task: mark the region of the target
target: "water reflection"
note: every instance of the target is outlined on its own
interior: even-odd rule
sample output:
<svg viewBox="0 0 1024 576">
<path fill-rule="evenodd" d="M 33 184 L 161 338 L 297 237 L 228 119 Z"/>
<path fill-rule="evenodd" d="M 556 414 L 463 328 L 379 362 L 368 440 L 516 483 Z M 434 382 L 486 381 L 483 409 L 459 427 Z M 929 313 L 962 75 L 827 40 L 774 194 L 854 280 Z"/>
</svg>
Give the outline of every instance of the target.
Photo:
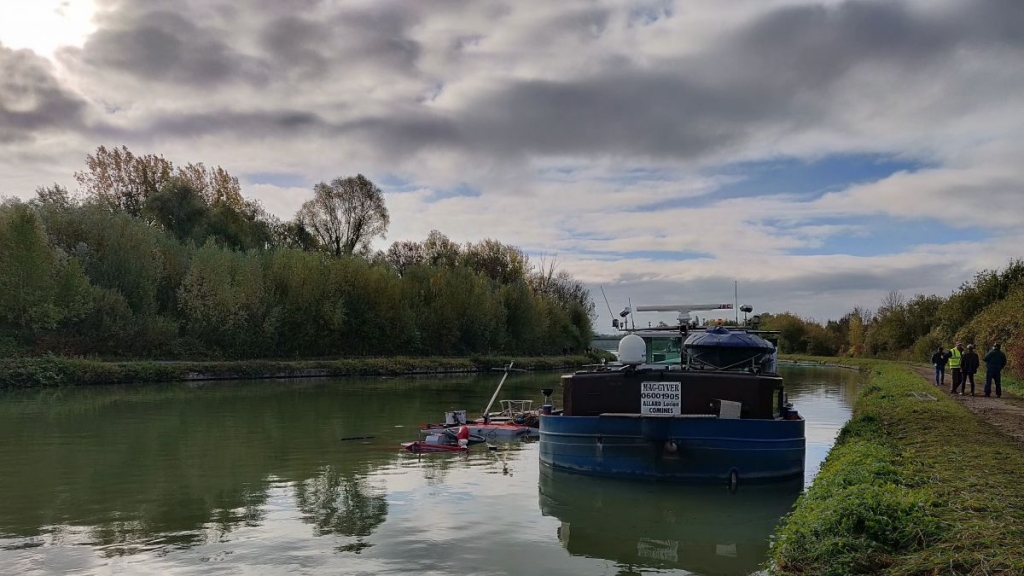
<svg viewBox="0 0 1024 576">
<path fill-rule="evenodd" d="M 683 569 L 705 575 L 745 575 L 755 571 L 765 559 L 770 537 L 779 518 L 789 510 L 802 489 L 802 480 L 762 485 L 745 485 L 732 495 L 725 486 L 686 486 L 650 484 L 586 477 L 553 470 L 542 465 L 540 476 L 540 508 L 543 515 L 557 517 L 561 522 L 558 532 L 559 541 L 570 554 L 612 560 L 630 570 L 636 567 Z"/>
<path fill-rule="evenodd" d="M 364 539 L 383 523 L 387 515 L 388 507 L 385 490 L 371 486 L 364 478 L 345 474 L 332 467 L 327 467 L 316 477 L 296 484 L 294 488 L 295 501 L 304 515 L 302 520 L 313 525 L 313 536 L 321 536 L 329 534 L 355 538 L 355 542 L 339 547 L 340 551 L 358 552 L 369 546 Z"/>
</svg>

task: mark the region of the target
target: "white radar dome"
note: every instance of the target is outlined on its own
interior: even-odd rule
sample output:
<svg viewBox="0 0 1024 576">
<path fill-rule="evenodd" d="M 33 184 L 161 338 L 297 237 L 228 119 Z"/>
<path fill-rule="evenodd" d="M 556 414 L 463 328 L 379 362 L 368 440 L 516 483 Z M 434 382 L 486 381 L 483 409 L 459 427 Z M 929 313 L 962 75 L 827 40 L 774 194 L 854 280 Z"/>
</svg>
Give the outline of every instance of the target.
<svg viewBox="0 0 1024 576">
<path fill-rule="evenodd" d="M 646 363 L 646 345 L 644 341 L 641 337 L 634 334 L 630 334 L 622 338 L 618 345 L 618 359 L 622 364 L 635 366 Z"/>
</svg>

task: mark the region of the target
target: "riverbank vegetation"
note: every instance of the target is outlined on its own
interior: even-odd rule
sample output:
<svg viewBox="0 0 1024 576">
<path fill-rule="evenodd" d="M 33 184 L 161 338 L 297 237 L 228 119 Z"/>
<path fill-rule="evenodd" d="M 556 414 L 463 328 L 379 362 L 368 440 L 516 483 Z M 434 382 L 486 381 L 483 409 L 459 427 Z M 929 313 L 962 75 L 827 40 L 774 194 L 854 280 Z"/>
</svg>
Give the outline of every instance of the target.
<svg viewBox="0 0 1024 576">
<path fill-rule="evenodd" d="M 419 357 L 357 358 L 330 360 L 284 361 L 266 360 L 226 361 L 138 361 L 118 362 L 59 357 L 23 358 L 0 360 L 0 387 L 27 388 L 73 385 L 267 378 L 288 378 L 368 376 L 388 376 L 479 372 L 501 369 L 514 360 L 516 370 L 552 370 L 576 367 L 595 360 L 592 356 L 578 355 L 574 356 L 520 357 L 478 356 L 453 358 L 437 357 Z"/>
<path fill-rule="evenodd" d="M 937 347 L 950 348 L 956 340 L 975 344 L 982 355 L 996 342 L 1002 343 L 1011 369 L 1019 375 L 1024 373 L 1024 260 L 1013 260 L 1002 270 L 985 270 L 963 284 L 948 297 L 917 295 L 909 299 L 897 292 L 891 292 L 875 311 L 857 307 L 838 320 L 823 324 L 788 313 L 761 315 L 762 328 L 782 331 L 779 345 L 781 353 L 823 356 L 868 357 L 907 360 L 927 363 Z"/>
<path fill-rule="evenodd" d="M 387 356 L 556 355 L 589 348 L 594 305 L 584 284 L 551 264 L 536 266 L 521 249 L 491 239 L 460 245 L 436 230 L 423 242 L 395 242 L 386 250 L 372 251 L 370 242 L 384 235 L 390 221 L 382 191 L 362 175 L 319 183 L 292 221 L 282 222 L 242 195 L 238 180 L 223 170 L 193 163 L 180 167 L 157 155 L 136 156 L 126 148 L 100 148 L 87 159 L 85 170 L 75 175 L 81 189 L 76 195 L 58 186 L 39 189 L 31 202 L 7 200 L 0 207 L 0 357 L 49 355 L 118 358 L 206 359 L 299 358 Z"/>
<path fill-rule="evenodd" d="M 886 361 L 844 359 L 871 371 L 871 378 L 856 400 L 853 417 L 842 430 L 811 488 L 800 498 L 793 513 L 784 520 L 772 545 L 772 571 L 780 575 L 813 574 L 840 576 L 858 574 L 1024 574 L 1024 493 L 1019 488 L 1019 472 L 1024 469 L 1024 455 L 1013 440 L 979 419 L 942 393 L 909 367 Z"/>
</svg>

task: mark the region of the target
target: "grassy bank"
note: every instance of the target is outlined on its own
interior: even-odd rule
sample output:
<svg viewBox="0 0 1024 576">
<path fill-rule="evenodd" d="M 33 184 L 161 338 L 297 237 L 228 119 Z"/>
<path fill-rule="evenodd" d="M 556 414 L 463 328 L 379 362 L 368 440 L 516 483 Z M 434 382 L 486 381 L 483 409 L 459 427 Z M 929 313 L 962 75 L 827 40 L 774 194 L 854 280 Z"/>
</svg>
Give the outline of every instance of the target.
<svg viewBox="0 0 1024 576">
<path fill-rule="evenodd" d="M 793 513 L 785 519 L 772 546 L 772 572 L 785 575 L 806 574 L 837 575 L 868 574 L 914 575 L 955 574 L 1024 574 L 1024 493 L 1019 482 L 1024 469 L 1024 454 L 1014 441 L 980 420 L 914 372 L 912 367 L 891 362 L 843 359 L 841 363 L 857 365 L 871 371 L 871 377 L 857 399 L 852 420 L 845 426 L 810 490 L 799 500 Z M 914 393 L 931 394 L 936 400 L 920 400 Z"/>
<path fill-rule="evenodd" d="M 912 370 L 924 367 L 931 373 L 931 365 L 918 362 L 895 360 L 855 359 L 848 357 L 828 357 L 794 354 L 784 354 L 779 356 L 782 364 L 786 363 L 803 365 L 814 364 L 824 366 L 857 369 L 865 369 L 870 366 L 872 362 L 883 362 L 908 368 Z M 1008 390 L 1020 396 L 1024 396 L 1024 378 L 1007 369 L 1002 372 L 1001 385 L 1004 391 Z M 985 365 L 982 361 L 978 374 L 975 376 L 976 386 L 979 392 L 984 387 L 985 379 Z M 951 385 L 951 371 L 947 368 L 945 379 L 947 387 Z"/>
<path fill-rule="evenodd" d="M 590 356 L 570 356 L 519 358 L 497 357 L 439 358 L 403 357 L 300 361 L 165 362 L 145 361 L 111 362 L 73 358 L 53 357 L 0 360 L 0 387 L 34 387 L 224 379 L 318 377 L 329 376 L 383 376 L 477 372 L 503 367 L 514 359 L 516 368 L 531 370 L 551 370 L 578 366 L 595 361 Z"/>
</svg>

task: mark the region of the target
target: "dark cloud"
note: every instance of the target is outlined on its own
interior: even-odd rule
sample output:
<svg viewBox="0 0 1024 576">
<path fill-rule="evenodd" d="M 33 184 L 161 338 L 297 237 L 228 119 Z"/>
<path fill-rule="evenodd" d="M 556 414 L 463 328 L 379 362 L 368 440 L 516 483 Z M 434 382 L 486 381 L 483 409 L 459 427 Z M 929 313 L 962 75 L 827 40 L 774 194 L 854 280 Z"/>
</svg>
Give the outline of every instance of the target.
<svg viewBox="0 0 1024 576">
<path fill-rule="evenodd" d="M 98 20 L 98 27 L 80 51 L 66 50 L 63 54 L 100 72 L 113 71 L 149 82 L 163 82 L 203 90 L 239 82 L 260 88 L 272 83 L 288 83 L 297 78 L 308 83 L 301 88 L 315 88 L 315 83 L 360 69 L 382 73 L 416 74 L 422 47 L 408 35 L 421 13 L 416 8 L 396 3 L 383 3 L 364 9 L 336 8 L 315 0 L 303 0 L 300 4 L 262 1 L 255 5 L 221 1 L 201 2 L 170 2 L 166 0 L 125 0 L 109 4 Z"/>
<path fill-rule="evenodd" d="M 596 38 L 602 35 L 606 30 L 613 14 L 613 10 L 603 7 L 590 6 L 580 9 L 570 10 L 552 19 L 543 29 L 539 31 L 538 36 L 559 37 L 566 35 L 575 35 L 584 39 Z"/>
<path fill-rule="evenodd" d="M 652 157 L 697 156 L 737 141 L 772 115 L 764 112 L 769 107 L 774 112 L 791 105 L 787 99 L 768 99 L 764 94 L 748 92 L 725 94 L 668 73 L 654 74 L 627 70 L 582 81 L 568 82 L 546 81 L 523 81 L 512 84 L 485 96 L 454 116 L 418 111 L 349 123 L 347 127 L 384 148 L 409 153 L 421 148 L 443 146 L 508 155 L 521 154 L 626 154 Z"/>
<path fill-rule="evenodd" d="M 119 71 L 144 80 L 177 83 L 207 87 L 238 80 L 257 85 L 266 84 L 270 73 L 263 62 L 233 49 L 224 39 L 227 35 L 226 31 L 198 24 L 181 14 L 169 11 L 150 11 L 139 13 L 129 12 L 120 19 L 108 14 L 101 27 L 88 38 L 79 55 L 82 62 L 96 69 Z"/>
<path fill-rule="evenodd" d="M 87 105 L 81 98 L 62 87 L 54 75 L 51 64 L 45 59 L 28 50 L 12 50 L 0 45 L 0 144 L 29 140 L 38 132 L 54 130 L 77 130 L 83 127 Z"/>
<path fill-rule="evenodd" d="M 263 47 L 268 57 L 283 74 L 305 69 L 318 75 L 343 74 L 355 68 L 372 69 L 384 76 L 395 73 L 417 74 L 417 61 L 422 54 L 420 43 L 409 37 L 410 28 L 417 23 L 412 12 L 383 8 L 379 9 L 337 13 L 329 18 L 316 20 L 289 15 L 271 20 L 262 30 Z"/>
<path fill-rule="evenodd" d="M 367 59 L 374 63 L 381 64 L 393 69 L 410 72 L 416 70 L 416 63 L 422 53 L 421 45 L 409 36 L 411 27 L 417 23 L 416 14 L 393 4 L 387 8 L 363 11 L 345 12 L 338 15 L 331 23 L 343 32 L 339 35 L 346 40 L 343 46 L 345 54 L 349 62 Z"/>
<path fill-rule="evenodd" d="M 318 115 L 310 112 L 291 110 L 257 111 L 249 112 L 229 110 L 218 110 L 214 112 L 182 114 L 160 117 L 140 129 L 129 132 L 119 129 L 110 129 L 101 134 L 107 138 L 115 137 L 125 140 L 134 140 L 151 134 L 162 137 L 195 138 L 210 134 L 229 134 L 243 138 L 279 137 L 283 138 L 299 134 L 329 136 L 337 133 L 338 128 Z"/>
<path fill-rule="evenodd" d="M 859 66 L 885 66 L 915 74 L 923 67 L 948 65 L 950 55 L 957 50 L 1004 48 L 1022 49 L 1024 43 L 1024 3 L 995 0 L 961 3 L 953 9 L 944 9 L 938 6 L 932 11 L 913 9 L 904 2 L 850 1 L 831 7 L 816 5 L 787 7 L 771 12 L 745 29 L 721 48 L 725 56 L 721 61 L 742 63 L 736 70 L 752 74 L 757 83 L 783 83 L 795 90 L 827 86 Z"/>
<path fill-rule="evenodd" d="M 331 32 L 323 23 L 292 15 L 287 15 L 269 22 L 260 33 L 260 42 L 273 59 L 301 74 L 316 76 L 326 73 L 331 65 L 331 58 L 322 47 L 330 40 Z"/>
<path fill-rule="evenodd" d="M 414 14 L 408 11 L 385 9 L 340 12 L 327 19 L 317 19 L 288 15 L 268 21 L 259 33 L 261 45 L 266 60 L 273 63 L 277 72 L 285 75 L 297 73 L 315 77 L 321 82 L 325 76 L 349 73 L 355 68 L 371 68 L 385 76 L 389 73 L 417 74 L 417 60 L 422 56 L 422 48 L 419 43 L 409 37 L 409 28 L 415 24 Z"/>
<path fill-rule="evenodd" d="M 756 136 L 780 139 L 841 116 L 844 93 L 837 95 L 837 86 L 852 73 L 867 69 L 915 78 L 930 69 L 936 82 L 950 78 L 950 56 L 963 51 L 1011 50 L 1019 53 L 1024 46 L 1024 2 L 988 0 L 941 11 L 922 11 L 900 2 L 851 1 L 834 6 L 805 6 L 777 9 L 722 39 L 701 54 L 641 66 L 621 60 L 609 60 L 597 74 L 563 80 L 514 80 L 478 97 L 451 117 L 423 110 L 366 120 L 357 125 L 383 149 L 408 151 L 436 146 L 509 155 L 599 155 L 691 159 L 740 146 Z M 571 13 L 559 19 L 565 30 L 598 29 L 606 23 L 599 14 Z M 426 125 L 440 128 L 434 132 L 422 130 Z"/>
</svg>

